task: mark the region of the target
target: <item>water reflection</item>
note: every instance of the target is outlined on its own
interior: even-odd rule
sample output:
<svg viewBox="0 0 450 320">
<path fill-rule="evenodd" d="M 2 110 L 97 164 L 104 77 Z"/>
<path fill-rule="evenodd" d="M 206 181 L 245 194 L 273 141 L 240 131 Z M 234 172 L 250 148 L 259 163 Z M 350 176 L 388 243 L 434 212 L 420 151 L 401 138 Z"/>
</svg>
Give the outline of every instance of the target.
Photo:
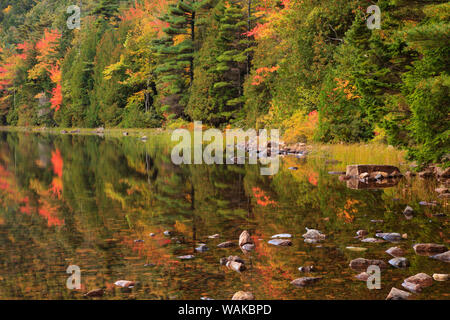
<svg viewBox="0 0 450 320">
<path fill-rule="evenodd" d="M 435 273 L 448 273 L 448 264 L 413 254 L 411 247 L 416 242 L 448 243 L 448 218 L 433 214 L 449 212 L 443 199 L 434 207 L 421 207 L 418 202 L 435 200 L 433 181 L 403 179 L 386 189 L 355 190 L 328 173 L 330 167 L 319 154 L 300 159 L 285 157 L 278 175 L 261 177 L 258 166 L 246 165 L 206 165 L 176 166 L 171 163 L 168 138 L 162 135 L 151 138 L 146 143 L 131 137 L 117 139 L 97 136 L 32 134 L 0 132 L 0 299 L 88 299 L 82 294 L 94 288 L 105 288 L 104 299 L 198 299 L 205 296 L 216 299 L 229 299 L 238 290 L 252 291 L 257 299 L 384 299 L 392 286 L 399 287 L 403 279 L 418 272 Z M 348 266 L 350 260 L 360 256 L 370 258 L 391 259 L 384 251 L 392 245 L 363 243 L 369 249 L 361 254 L 346 250 L 346 246 L 361 246 L 360 240 L 353 237 L 358 229 L 366 229 L 373 235 L 375 231 L 408 233 L 408 239 L 397 245 L 406 249 L 412 266 L 406 270 L 389 269 L 382 274 L 382 289 L 370 291 Z M 316 274 L 325 278 L 310 288 L 296 288 L 289 283 L 302 275 L 297 268 L 314 264 Z M 236 241 L 243 229 L 250 232 L 256 248 L 245 254 L 238 248 L 217 248 L 217 244 L 229 240 Z M 73 292 L 65 287 L 68 265 L 79 265 L 82 273 L 82 290 Z M 240 274 L 220 265 L 219 259 L 230 255 L 240 255 L 246 262 L 247 270 Z M 448 291 L 444 283 L 436 283 L 416 297 L 420 299 L 448 299 Z M 327 239 L 319 244 L 309 244 L 302 242 L 306 227 L 318 229 L 327 234 Z M 291 247 L 277 247 L 267 243 L 271 236 L 280 233 L 293 234 Z M 117 288 L 113 283 L 122 279 L 137 281 L 136 288 L 125 290 Z M 409 221 L 401 214 L 406 205 L 414 207 L 414 216 Z M 194 250 L 201 243 L 206 243 L 210 250 L 200 253 Z M 177 256 L 194 255 L 193 260 L 179 260 Z M 336 170 L 343 170 L 343 163 L 334 165 Z M 375 219 L 385 221 L 382 225 L 371 223 Z M 292 166 L 299 167 L 297 171 L 287 170 Z M 170 236 L 163 235 L 166 230 L 173 232 Z M 219 238 L 207 237 L 219 233 Z"/>
</svg>

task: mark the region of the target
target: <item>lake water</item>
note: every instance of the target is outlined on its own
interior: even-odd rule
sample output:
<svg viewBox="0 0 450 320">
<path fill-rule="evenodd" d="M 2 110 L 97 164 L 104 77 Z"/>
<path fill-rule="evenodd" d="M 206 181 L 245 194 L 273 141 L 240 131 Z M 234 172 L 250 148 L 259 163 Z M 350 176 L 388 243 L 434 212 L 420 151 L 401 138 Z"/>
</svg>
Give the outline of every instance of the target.
<svg viewBox="0 0 450 320">
<path fill-rule="evenodd" d="M 92 289 L 105 288 L 104 299 L 198 299 L 205 297 L 216 299 L 230 299 L 237 290 L 250 291 L 259 299 L 385 299 L 392 286 L 401 289 L 402 280 L 418 273 L 449 273 L 449 264 L 415 254 L 412 245 L 421 241 L 449 245 L 448 200 L 439 199 L 434 191 L 438 185 L 435 180 L 403 179 L 395 186 L 382 189 L 354 189 L 327 172 L 343 170 L 348 163 L 328 164 L 341 155 L 318 150 L 303 158 L 283 157 L 278 175 L 262 177 L 257 165 L 204 165 L 174 166 L 170 158 L 171 147 L 163 135 L 151 136 L 146 143 L 134 137 L 115 138 L 95 136 L 0 132 L 0 299 L 89 299 L 82 295 Z M 366 283 L 353 277 L 359 273 L 348 267 L 351 260 L 360 257 L 387 261 L 392 258 L 384 251 L 393 246 L 404 248 L 411 265 L 405 269 L 389 268 L 381 272 L 381 290 L 368 290 Z M 373 238 L 376 231 L 407 233 L 407 239 L 397 243 L 363 243 L 355 236 L 358 229 L 366 229 Z M 414 299 L 450 299 L 448 282 L 434 281 L 433 285 L 414 295 Z M 245 255 L 239 247 L 218 249 L 217 244 L 230 240 L 237 241 L 242 230 L 249 230 L 256 248 Z M 220 265 L 219 259 L 237 254 L 246 261 L 247 270 L 239 274 Z M 69 290 L 66 286 L 68 265 L 78 265 L 81 270 L 82 290 Z M 321 230 L 327 236 L 324 241 L 314 244 L 304 243 L 305 227 Z M 292 236 L 292 247 L 278 247 L 268 244 L 272 235 L 289 232 Z M 303 276 L 322 276 L 322 280 L 309 287 L 297 288 L 290 281 Z M 113 284 L 119 280 L 130 280 L 139 282 L 133 289 L 118 288 Z M 407 204 L 415 209 L 412 219 L 406 219 L 402 213 Z M 310 274 L 299 272 L 298 267 L 314 265 L 316 271 Z M 348 245 L 368 248 L 363 253 L 347 250 Z M 201 253 L 194 250 L 202 242 L 210 249 Z M 419 201 L 438 201 L 435 206 L 421 206 Z M 179 260 L 181 255 L 195 255 L 193 260 Z M 402 173 L 408 168 L 399 162 L 386 164 L 400 165 Z M 207 237 L 215 234 L 221 235 L 216 240 Z M 170 237 L 163 234 L 167 230 L 173 233 Z M 299 170 L 288 170 L 295 165 Z M 384 220 L 375 224 L 372 220 Z"/>
</svg>

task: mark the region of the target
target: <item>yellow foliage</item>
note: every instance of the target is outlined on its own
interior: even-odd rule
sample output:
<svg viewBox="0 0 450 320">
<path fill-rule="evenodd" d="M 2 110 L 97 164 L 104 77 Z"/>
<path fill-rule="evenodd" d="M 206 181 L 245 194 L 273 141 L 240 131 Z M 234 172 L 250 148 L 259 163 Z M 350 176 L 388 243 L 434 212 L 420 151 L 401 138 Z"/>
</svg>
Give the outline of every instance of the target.
<svg viewBox="0 0 450 320">
<path fill-rule="evenodd" d="M 318 116 L 317 111 L 312 112 L 309 114 L 301 110 L 297 110 L 291 117 L 285 120 L 282 124 L 285 129 L 285 132 L 283 136 L 283 141 L 289 144 L 294 143 L 311 141 L 315 133 L 318 121 Z"/>
</svg>

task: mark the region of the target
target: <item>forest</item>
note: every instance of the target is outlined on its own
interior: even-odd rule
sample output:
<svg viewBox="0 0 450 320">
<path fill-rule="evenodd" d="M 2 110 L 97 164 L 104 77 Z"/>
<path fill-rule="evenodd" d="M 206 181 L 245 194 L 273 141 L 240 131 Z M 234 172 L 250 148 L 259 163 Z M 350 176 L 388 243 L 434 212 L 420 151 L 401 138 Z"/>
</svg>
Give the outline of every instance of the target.
<svg viewBox="0 0 450 320">
<path fill-rule="evenodd" d="M 161 128 L 171 129 L 186 126 L 193 121 L 200 121 L 212 127 L 280 128 L 286 143 L 308 142 L 335 143 L 382 142 L 408 151 L 408 157 L 421 165 L 436 163 L 450 166 L 449 39 L 450 3 L 446 1 L 420 0 L 165 0 L 2 0 L 0 4 L 0 125 L 25 127 L 142 128 Z M 366 8 L 377 5 L 381 12 L 380 29 L 368 28 L 369 13 Z M 73 27 L 76 11 L 67 10 L 71 5 L 80 7 L 80 26 Z"/>
</svg>

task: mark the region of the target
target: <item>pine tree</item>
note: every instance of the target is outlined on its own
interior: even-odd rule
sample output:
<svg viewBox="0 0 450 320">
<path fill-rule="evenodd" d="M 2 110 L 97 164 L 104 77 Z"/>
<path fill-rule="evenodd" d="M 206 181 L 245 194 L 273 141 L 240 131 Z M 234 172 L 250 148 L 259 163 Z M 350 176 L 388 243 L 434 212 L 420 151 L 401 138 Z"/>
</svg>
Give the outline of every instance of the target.
<svg viewBox="0 0 450 320">
<path fill-rule="evenodd" d="M 173 114 L 179 116 L 183 115 L 184 109 L 187 103 L 188 95 L 188 91 L 194 79 L 194 58 L 196 34 L 195 28 L 196 20 L 201 10 L 209 7 L 211 0 L 197 1 L 193 0 L 187 1 L 179 0 L 176 4 L 170 5 L 167 13 L 161 19 L 169 25 L 164 30 L 165 36 L 153 42 L 156 51 L 159 58 L 158 66 L 155 71 L 158 77 L 158 91 L 162 92 L 164 97 L 161 102 L 163 105 L 163 109 L 168 109 Z"/>
<path fill-rule="evenodd" d="M 219 26 L 216 44 L 218 51 L 216 58 L 216 62 L 211 71 L 216 74 L 217 80 L 213 85 L 211 92 L 216 101 L 217 107 L 214 117 L 216 118 L 214 122 L 215 125 L 226 122 L 231 119 L 235 110 L 242 107 L 243 99 L 243 91 L 242 87 L 245 75 L 247 71 L 248 58 L 250 40 L 244 35 L 247 30 L 247 26 L 248 22 L 244 13 L 243 9 L 238 1 L 221 1 L 219 4 L 218 12 L 215 16 Z"/>
</svg>

